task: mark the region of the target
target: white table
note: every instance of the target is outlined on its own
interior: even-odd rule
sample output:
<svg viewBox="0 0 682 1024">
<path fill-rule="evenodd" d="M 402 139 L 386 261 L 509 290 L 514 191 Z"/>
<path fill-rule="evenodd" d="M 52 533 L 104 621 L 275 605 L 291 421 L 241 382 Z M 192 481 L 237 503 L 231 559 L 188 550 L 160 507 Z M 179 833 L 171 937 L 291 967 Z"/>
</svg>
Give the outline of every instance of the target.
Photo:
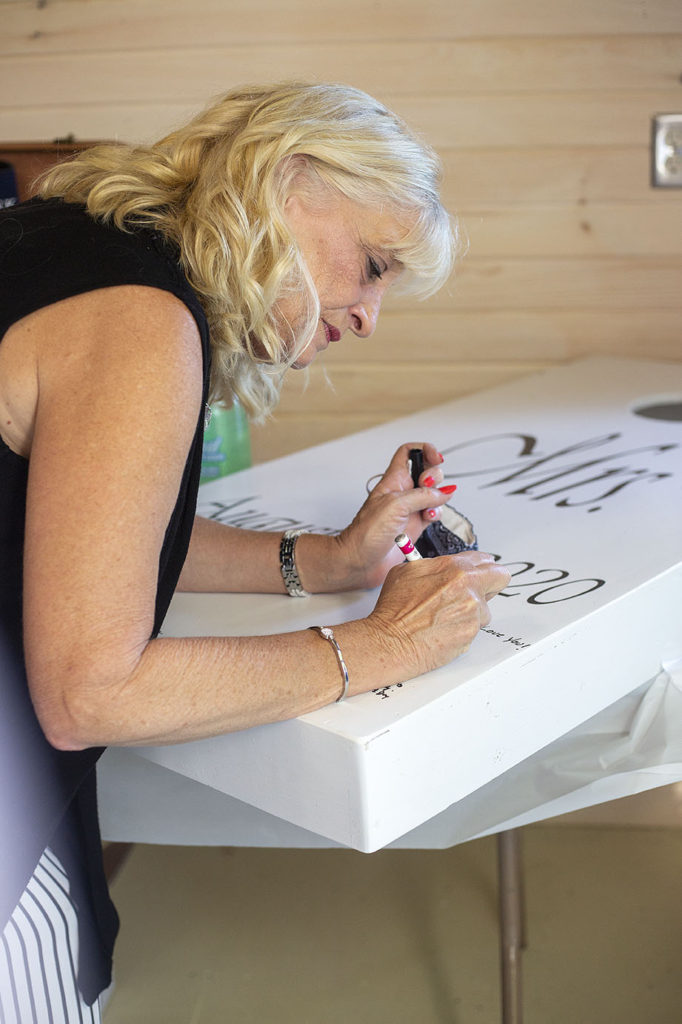
<svg viewBox="0 0 682 1024">
<path fill-rule="evenodd" d="M 300 525 L 331 532 L 347 524 L 364 497 L 366 481 L 383 467 L 399 442 L 431 439 L 446 453 L 445 473 L 458 487 L 453 504 L 473 521 L 481 549 L 497 553 L 513 570 L 512 585 L 493 604 L 493 620 L 464 657 L 399 687 L 373 692 L 286 722 L 184 745 L 107 751 L 100 767 L 100 806 L 104 838 L 128 841 L 289 846 L 343 845 L 369 852 L 389 845 L 442 846 L 682 778 L 682 689 L 677 668 L 682 657 L 682 420 L 644 417 L 632 411 L 644 405 L 682 404 L 682 365 L 595 358 L 542 373 L 224 478 L 201 488 L 199 512 L 235 525 L 274 530 Z M 176 595 L 163 630 L 172 635 L 260 634 L 336 623 L 368 613 L 377 594 L 361 592 L 296 600 L 284 596 Z"/>
</svg>

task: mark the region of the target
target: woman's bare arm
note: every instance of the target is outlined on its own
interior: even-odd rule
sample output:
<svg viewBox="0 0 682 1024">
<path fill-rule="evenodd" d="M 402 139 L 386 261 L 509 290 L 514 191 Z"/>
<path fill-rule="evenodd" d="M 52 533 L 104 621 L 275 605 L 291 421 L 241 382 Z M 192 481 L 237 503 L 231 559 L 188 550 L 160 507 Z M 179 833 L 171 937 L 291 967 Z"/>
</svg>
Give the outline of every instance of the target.
<svg viewBox="0 0 682 1024">
<path fill-rule="evenodd" d="M 341 683 L 334 652 L 319 636 L 308 631 L 265 637 L 149 638 L 153 624 L 159 555 L 201 406 L 201 354 L 196 325 L 183 304 L 166 293 L 144 288 L 112 288 L 66 300 L 26 318 L 12 330 L 22 331 L 36 353 L 38 393 L 30 461 L 25 550 L 25 648 L 31 694 L 45 732 L 53 744 L 66 750 L 95 745 L 177 742 L 291 717 L 332 702 L 340 693 Z M 351 694 L 408 678 L 464 651 L 487 616 L 487 600 L 509 577 L 478 553 L 467 561 L 441 559 L 442 566 L 400 566 L 392 571 L 373 615 L 335 628 L 351 674 Z M 262 546 L 262 576 L 276 582 L 278 560 Z"/>
<path fill-rule="evenodd" d="M 376 587 L 382 584 L 390 568 L 403 560 L 394 543 L 396 535 L 406 531 L 415 539 L 428 522 L 433 522 L 446 498 L 437 487 L 443 479 L 442 458 L 431 443 L 422 445 L 428 461 L 421 479 L 432 483 L 415 488 L 407 468 L 409 451 L 415 444 L 406 442 L 394 455 L 387 469 L 349 526 L 338 535 L 304 534 L 296 543 L 296 564 L 303 587 L 312 593 Z M 285 593 L 279 567 L 279 548 L 281 533 L 270 533 L 233 528 L 215 521 L 196 517 L 189 552 L 178 586 L 179 590 L 207 592 L 236 592 Z"/>
<path fill-rule="evenodd" d="M 149 640 L 153 623 L 159 555 L 201 406 L 201 352 L 196 325 L 183 305 L 165 292 L 136 288 L 115 288 L 94 292 L 47 307 L 21 322 L 20 329 L 35 351 L 38 393 L 31 450 L 25 545 L 25 647 L 32 696 L 46 732 L 55 745 L 68 748 L 107 743 L 180 740 L 298 713 L 334 699 L 340 689 L 336 669 L 320 639 L 311 634 L 277 639 Z M 292 671 L 285 668 L 289 651 Z"/>
</svg>

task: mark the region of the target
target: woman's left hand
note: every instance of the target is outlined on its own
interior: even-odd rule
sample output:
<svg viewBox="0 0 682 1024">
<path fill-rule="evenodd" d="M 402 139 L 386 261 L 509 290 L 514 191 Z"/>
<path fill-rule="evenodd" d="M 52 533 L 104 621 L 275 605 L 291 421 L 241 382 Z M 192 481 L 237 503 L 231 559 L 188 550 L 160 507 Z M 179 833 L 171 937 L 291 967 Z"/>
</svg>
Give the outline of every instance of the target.
<svg viewBox="0 0 682 1024">
<path fill-rule="evenodd" d="M 402 445 L 393 456 L 387 469 L 372 490 L 350 525 L 336 537 L 338 566 L 346 568 L 346 578 L 338 589 L 371 588 L 381 585 L 391 567 L 405 559 L 395 544 L 395 536 L 404 532 L 415 542 L 425 527 L 439 518 L 441 506 L 448 500 L 449 494 L 440 492 L 439 487 L 443 480 L 442 457 L 432 443 L 411 443 Z M 419 478 L 419 486 L 414 488 L 409 467 L 409 451 L 413 448 L 422 448 L 424 455 L 424 469 Z"/>
<path fill-rule="evenodd" d="M 296 542 L 295 559 L 302 587 L 310 593 L 328 593 L 381 586 L 391 567 L 405 560 L 395 543 L 396 535 L 404 532 L 415 542 L 426 526 L 438 519 L 451 491 L 438 489 L 443 482 L 442 457 L 431 443 L 411 443 L 399 448 L 350 525 L 337 535 L 305 533 Z M 284 589 L 278 556 L 281 534 L 233 527 L 197 517 L 188 554 L 178 589 L 205 592 L 283 593 Z M 424 468 L 415 487 L 410 474 L 409 453 L 411 448 L 422 448 L 424 455 Z"/>
</svg>

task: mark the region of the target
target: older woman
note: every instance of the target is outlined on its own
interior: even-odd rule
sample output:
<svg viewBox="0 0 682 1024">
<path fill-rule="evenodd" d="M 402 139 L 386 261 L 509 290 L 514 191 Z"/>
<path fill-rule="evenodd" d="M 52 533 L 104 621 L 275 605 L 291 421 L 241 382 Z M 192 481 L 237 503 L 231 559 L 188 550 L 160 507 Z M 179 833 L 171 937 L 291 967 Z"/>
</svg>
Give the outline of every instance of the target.
<svg viewBox="0 0 682 1024">
<path fill-rule="evenodd" d="M 487 601 L 509 581 L 506 571 L 478 551 L 397 566 L 396 533 L 417 537 L 443 504 L 441 458 L 433 444 L 423 444 L 425 468 L 417 488 L 412 485 L 403 444 L 351 525 L 336 537 L 305 535 L 297 539 L 231 528 L 195 517 L 205 411 L 210 398 L 236 396 L 254 417 L 274 407 L 284 371 L 304 367 L 348 330 L 364 338 L 373 332 L 384 295 L 391 285 L 429 295 L 449 276 L 454 250 L 453 231 L 438 198 L 438 161 L 394 115 L 362 92 L 339 86 L 294 84 L 232 92 L 187 125 L 151 147 L 101 146 L 47 174 L 38 197 L 0 218 L 0 425 L 2 621 L 14 736 L 22 734 L 15 771 L 28 788 L 13 870 L 3 898 L 0 991 L 4 1007 L 49 1005 L 53 1020 L 97 1019 L 97 996 L 108 983 L 116 920 L 102 875 L 93 770 L 103 745 L 180 742 L 295 716 L 338 699 L 343 685 L 335 649 L 312 630 L 262 637 L 167 638 L 157 635 L 174 590 L 311 593 L 383 585 L 370 616 L 335 627 L 351 695 L 416 676 L 461 654 L 489 617 Z"/>
</svg>

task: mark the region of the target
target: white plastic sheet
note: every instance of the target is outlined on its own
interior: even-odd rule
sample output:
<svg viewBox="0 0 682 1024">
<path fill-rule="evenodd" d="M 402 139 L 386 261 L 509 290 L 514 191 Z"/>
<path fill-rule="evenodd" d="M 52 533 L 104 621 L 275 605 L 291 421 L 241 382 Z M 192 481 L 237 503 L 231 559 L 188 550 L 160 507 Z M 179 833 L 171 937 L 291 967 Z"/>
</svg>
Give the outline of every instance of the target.
<svg viewBox="0 0 682 1024">
<path fill-rule="evenodd" d="M 394 846 L 444 848 L 472 838 L 520 826 L 682 780 L 682 662 L 662 668 L 656 677 L 582 725 L 399 840 Z"/>
</svg>

